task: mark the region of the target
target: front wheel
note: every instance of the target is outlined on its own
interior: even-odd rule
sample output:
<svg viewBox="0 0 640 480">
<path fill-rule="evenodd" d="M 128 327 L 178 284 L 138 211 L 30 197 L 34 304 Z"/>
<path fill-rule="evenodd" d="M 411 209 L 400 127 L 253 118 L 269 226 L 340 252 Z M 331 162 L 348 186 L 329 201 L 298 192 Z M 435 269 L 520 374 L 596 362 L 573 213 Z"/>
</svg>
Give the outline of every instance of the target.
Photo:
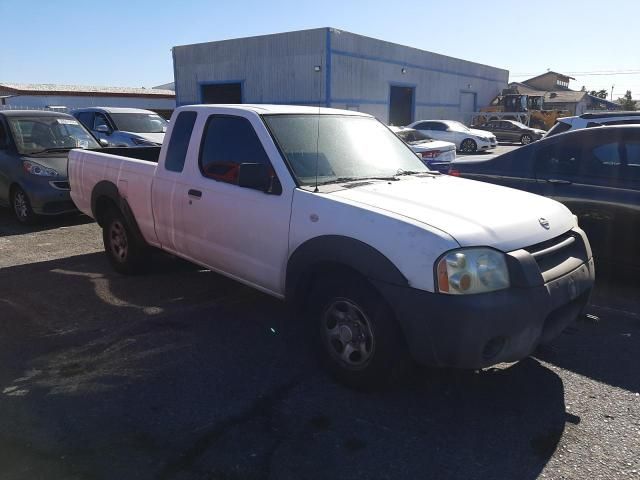
<svg viewBox="0 0 640 480">
<path fill-rule="evenodd" d="M 530 144 L 533 140 L 532 136 L 528 134 L 523 134 L 521 137 L 521 143 L 522 145 L 526 145 Z"/>
<path fill-rule="evenodd" d="M 11 198 L 11 202 L 16 219 L 21 223 L 29 225 L 36 223 L 38 217 L 37 216 L 32 209 L 30 201 L 26 193 L 21 187 L 16 186 L 12 189 Z"/>
<path fill-rule="evenodd" d="M 477 150 L 477 143 L 472 139 L 466 139 L 462 141 L 460 148 L 461 152 L 466 153 L 475 153 Z"/>
<path fill-rule="evenodd" d="M 111 265 L 118 273 L 127 274 L 135 274 L 141 272 L 146 264 L 148 256 L 148 246 L 134 235 L 130 226 L 120 211 L 113 208 L 106 213 L 103 226 L 103 241 L 106 254 Z"/>
<path fill-rule="evenodd" d="M 391 309 L 375 290 L 363 280 L 349 275 L 345 275 L 340 278 L 324 278 L 316 288 L 313 296 L 315 331 L 318 332 L 320 353 L 327 367 L 338 381 L 350 387 L 361 389 L 369 389 L 386 386 L 401 379 L 407 371 L 410 364 L 410 356 L 402 333 Z"/>
</svg>

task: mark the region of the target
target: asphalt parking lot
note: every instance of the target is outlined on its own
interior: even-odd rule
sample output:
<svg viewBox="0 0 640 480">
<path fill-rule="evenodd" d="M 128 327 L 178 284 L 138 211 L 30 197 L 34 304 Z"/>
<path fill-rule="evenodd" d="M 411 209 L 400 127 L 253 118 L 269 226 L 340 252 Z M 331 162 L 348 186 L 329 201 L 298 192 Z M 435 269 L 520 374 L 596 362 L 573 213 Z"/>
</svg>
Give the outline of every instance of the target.
<svg viewBox="0 0 640 480">
<path fill-rule="evenodd" d="M 280 302 L 217 275 L 169 257 L 157 256 L 150 274 L 125 278 L 112 272 L 103 254 L 100 229 L 86 217 L 74 216 L 33 227 L 18 226 L 6 210 L 0 208 L 0 479 L 232 479 L 515 478 L 519 479 L 640 478 L 640 286 L 626 282 L 598 281 L 590 312 L 600 317 L 599 321 L 581 321 L 531 359 L 474 374 L 418 369 L 408 383 L 383 393 L 358 393 L 336 385 L 318 366 L 305 340 L 303 319 L 293 317 Z"/>
</svg>

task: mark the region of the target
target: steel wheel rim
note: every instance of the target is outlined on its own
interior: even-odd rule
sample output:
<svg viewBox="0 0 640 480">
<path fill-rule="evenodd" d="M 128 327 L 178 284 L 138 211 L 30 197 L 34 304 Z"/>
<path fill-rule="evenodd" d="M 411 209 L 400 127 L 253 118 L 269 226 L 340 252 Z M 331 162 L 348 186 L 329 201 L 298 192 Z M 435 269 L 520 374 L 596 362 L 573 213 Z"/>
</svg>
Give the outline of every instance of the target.
<svg viewBox="0 0 640 480">
<path fill-rule="evenodd" d="M 531 137 L 527 135 L 524 135 L 522 138 L 522 143 L 526 145 L 527 144 L 531 143 Z"/>
<path fill-rule="evenodd" d="M 467 139 L 468 140 L 466 140 L 462 142 L 462 151 L 466 153 L 471 153 L 473 150 L 472 141 Z"/>
<path fill-rule="evenodd" d="M 336 298 L 328 305 L 322 316 L 322 329 L 325 345 L 333 359 L 353 370 L 357 370 L 365 368 L 371 360 L 375 349 L 375 342 L 369 318 L 357 304 L 345 298 Z"/>
<path fill-rule="evenodd" d="M 27 201 L 26 197 L 24 193 L 19 191 L 14 194 L 14 209 L 16 213 L 19 218 L 28 218 L 28 208 Z"/>
<path fill-rule="evenodd" d="M 126 232 L 124 226 L 121 222 L 116 220 L 117 221 L 112 222 L 109 229 L 109 233 L 110 247 L 113 254 L 116 259 L 121 262 L 125 262 L 128 252 L 128 244 Z"/>
</svg>

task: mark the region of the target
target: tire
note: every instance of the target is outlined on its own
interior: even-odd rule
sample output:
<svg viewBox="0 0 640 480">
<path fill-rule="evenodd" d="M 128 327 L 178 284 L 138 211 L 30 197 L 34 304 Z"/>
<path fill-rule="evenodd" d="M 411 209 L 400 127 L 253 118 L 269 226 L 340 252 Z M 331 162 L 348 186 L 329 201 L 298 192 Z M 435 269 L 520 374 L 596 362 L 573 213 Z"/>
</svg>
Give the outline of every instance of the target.
<svg viewBox="0 0 640 480">
<path fill-rule="evenodd" d="M 526 145 L 530 144 L 533 140 L 532 136 L 528 134 L 523 134 L 520 139 L 522 145 Z"/>
<path fill-rule="evenodd" d="M 34 213 L 28 196 L 20 186 L 14 186 L 11 191 L 11 203 L 12 209 L 17 220 L 21 223 L 27 225 L 32 225 L 36 223 L 38 219 L 38 215 Z"/>
<path fill-rule="evenodd" d="M 461 152 L 466 153 L 475 153 L 477 150 L 477 144 L 473 139 L 467 138 L 461 142 L 460 149 Z"/>
<path fill-rule="evenodd" d="M 394 383 L 400 382 L 408 371 L 411 361 L 404 337 L 390 307 L 366 281 L 358 276 L 337 272 L 332 275 L 326 275 L 316 283 L 311 299 L 311 319 L 314 324 L 312 330 L 316 338 L 320 355 L 323 362 L 337 381 L 349 387 L 362 390 L 371 390 L 390 386 Z"/>
<path fill-rule="evenodd" d="M 149 253 L 149 249 L 145 242 L 139 238 L 133 232 L 129 224 L 119 210 L 112 208 L 105 213 L 103 227 L 103 241 L 106 254 L 109 261 L 114 270 L 121 274 L 130 275 L 140 273 L 144 271 L 147 264 Z"/>
</svg>

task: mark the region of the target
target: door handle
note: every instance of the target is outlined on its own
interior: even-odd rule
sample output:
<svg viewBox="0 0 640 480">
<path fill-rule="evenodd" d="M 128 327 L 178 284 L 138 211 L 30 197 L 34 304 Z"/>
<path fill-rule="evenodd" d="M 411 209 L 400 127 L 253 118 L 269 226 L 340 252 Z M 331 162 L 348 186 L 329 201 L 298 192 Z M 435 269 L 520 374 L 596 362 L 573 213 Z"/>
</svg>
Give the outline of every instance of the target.
<svg viewBox="0 0 640 480">
<path fill-rule="evenodd" d="M 546 179 L 547 182 L 552 184 L 567 185 L 572 183 L 571 181 L 558 179 Z"/>
<path fill-rule="evenodd" d="M 200 198 L 202 197 L 202 192 L 198 190 L 193 189 L 189 189 L 188 194 L 188 195 L 193 197 Z"/>
</svg>

